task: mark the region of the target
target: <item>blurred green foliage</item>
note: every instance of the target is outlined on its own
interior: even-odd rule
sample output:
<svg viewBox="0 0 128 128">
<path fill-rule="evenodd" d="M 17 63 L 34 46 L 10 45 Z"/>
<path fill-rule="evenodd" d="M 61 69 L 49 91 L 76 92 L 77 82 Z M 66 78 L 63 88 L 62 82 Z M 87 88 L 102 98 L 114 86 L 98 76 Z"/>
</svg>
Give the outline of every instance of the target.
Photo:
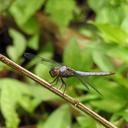
<svg viewBox="0 0 128 128">
<path fill-rule="evenodd" d="M 35 17 L 37 11 L 41 11 L 41 14 L 48 15 L 49 19 L 56 24 L 63 35 L 67 27 L 78 21 L 84 20 L 86 23 L 74 27 L 73 29 L 78 28 L 75 30 L 85 36 L 89 34 L 90 38 L 89 43 L 84 42 L 79 43 L 75 36 L 70 39 L 64 49 L 63 55 L 61 55 L 63 63 L 77 70 L 88 71 L 106 71 L 115 72 L 115 75 L 108 77 L 89 77 L 90 82 L 104 95 L 101 96 L 92 90 L 88 91 L 80 82 L 72 78 L 66 81 L 69 86 L 66 91 L 69 95 L 76 97 L 83 103 L 91 108 L 95 111 L 103 116 L 120 128 L 124 127 L 128 122 L 128 71 L 128 4 L 128 0 L 88 0 L 79 6 L 79 0 L 53 0 L 26 0 L 4 0 L 6 1 L 0 0 L 0 9 L 1 15 L 12 16 L 20 30 L 29 35 L 29 38 L 26 38 L 23 33 L 13 28 L 9 27 L 9 34 L 12 39 L 12 45 L 7 47 L 5 53 L 13 60 L 19 64 L 23 64 L 26 59 L 22 56 L 26 50 L 30 48 L 37 51 L 37 55 L 50 59 L 52 59 L 54 55 L 54 49 L 53 40 L 47 41 L 43 46 L 39 46 L 41 28 Z M 35 125 L 40 128 L 49 128 L 53 127 L 58 128 L 65 128 L 69 127 L 76 128 L 104 128 L 100 124 L 93 120 L 92 118 L 75 113 L 73 109 L 69 109 L 69 105 L 63 105 L 63 102 L 60 98 L 38 85 L 33 81 L 25 77 L 21 81 L 11 78 L 0 78 L 0 110 L 5 120 L 4 127 L 11 128 L 18 128 L 20 123 L 22 127 L 22 115 L 38 115 L 38 118 L 34 118 L 36 121 Z M 39 62 L 38 58 L 35 58 L 26 64 L 26 68 L 29 69 L 36 74 L 50 82 L 52 79 L 49 74 L 49 68 Z M 93 20 L 86 17 L 90 9 L 94 13 Z M 0 70 L 12 70 L 0 62 Z M 47 107 L 44 107 L 45 103 L 49 103 L 50 113 Z M 43 110 L 36 111 L 41 106 Z M 28 124 L 24 125 L 31 125 L 31 120 Z M 83 13 L 82 9 L 87 10 Z"/>
<path fill-rule="evenodd" d="M 58 128 L 62 127 L 61 128 L 69 127 L 71 124 L 71 116 L 69 110 L 69 106 L 68 105 L 64 105 L 62 106 L 58 109 L 52 113 L 46 121 L 45 123 L 43 122 L 44 123 L 42 126 L 42 121 L 41 120 L 38 126 L 38 128 L 42 128 L 43 125 L 44 128 L 49 128 L 54 126 L 54 127 Z"/>
</svg>

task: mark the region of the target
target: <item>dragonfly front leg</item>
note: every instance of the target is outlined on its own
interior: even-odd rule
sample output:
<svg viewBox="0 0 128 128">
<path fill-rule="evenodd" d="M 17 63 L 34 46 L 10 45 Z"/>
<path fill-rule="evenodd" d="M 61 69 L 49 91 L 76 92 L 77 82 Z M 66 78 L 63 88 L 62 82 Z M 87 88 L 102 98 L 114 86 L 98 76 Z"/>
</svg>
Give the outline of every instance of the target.
<svg viewBox="0 0 128 128">
<path fill-rule="evenodd" d="M 54 83 L 56 84 L 58 83 L 59 77 L 58 76 L 51 82 L 49 83 L 52 84 Z M 55 82 L 56 82 L 57 83 L 55 83 Z"/>
</svg>

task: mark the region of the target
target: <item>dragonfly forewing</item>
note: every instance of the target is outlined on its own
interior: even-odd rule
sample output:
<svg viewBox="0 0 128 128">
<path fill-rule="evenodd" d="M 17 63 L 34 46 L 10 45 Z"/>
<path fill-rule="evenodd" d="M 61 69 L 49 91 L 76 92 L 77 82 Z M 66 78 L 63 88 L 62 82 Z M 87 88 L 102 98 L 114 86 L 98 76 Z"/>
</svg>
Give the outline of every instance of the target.
<svg viewBox="0 0 128 128">
<path fill-rule="evenodd" d="M 51 68 L 56 67 L 61 67 L 64 65 L 56 62 L 56 61 L 44 58 L 34 54 L 30 53 L 25 53 L 24 56 L 28 59 L 30 59 L 37 58 L 39 62 Z"/>
</svg>

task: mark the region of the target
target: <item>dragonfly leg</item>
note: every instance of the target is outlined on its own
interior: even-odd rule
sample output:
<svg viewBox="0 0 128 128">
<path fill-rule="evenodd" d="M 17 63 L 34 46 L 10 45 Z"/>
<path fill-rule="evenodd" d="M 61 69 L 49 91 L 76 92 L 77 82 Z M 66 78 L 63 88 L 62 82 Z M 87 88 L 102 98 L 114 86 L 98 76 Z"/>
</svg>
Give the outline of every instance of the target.
<svg viewBox="0 0 128 128">
<path fill-rule="evenodd" d="M 62 78 L 63 77 L 60 77 L 62 82 L 60 89 L 64 86 L 64 88 L 63 95 L 65 92 L 66 88 L 66 84 Z"/>
<path fill-rule="evenodd" d="M 52 84 L 56 81 L 56 85 L 58 82 L 58 77 L 59 79 L 58 75 L 52 82 L 49 83 Z"/>
<path fill-rule="evenodd" d="M 59 79 L 58 75 L 55 82 L 55 85 L 58 84 Z"/>
<path fill-rule="evenodd" d="M 60 90 L 63 86 L 63 83 L 61 83 L 61 85 L 58 89 Z"/>
</svg>

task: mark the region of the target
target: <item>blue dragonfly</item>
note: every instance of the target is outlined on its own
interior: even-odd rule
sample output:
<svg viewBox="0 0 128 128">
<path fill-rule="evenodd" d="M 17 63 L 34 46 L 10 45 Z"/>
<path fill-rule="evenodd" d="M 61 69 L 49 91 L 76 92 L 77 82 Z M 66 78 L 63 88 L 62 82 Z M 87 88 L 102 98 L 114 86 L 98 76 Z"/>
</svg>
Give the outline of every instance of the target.
<svg viewBox="0 0 128 128">
<path fill-rule="evenodd" d="M 60 90 L 64 85 L 64 89 L 63 93 L 65 92 L 66 88 L 66 84 L 64 80 L 63 79 L 63 78 L 76 77 L 89 91 L 89 86 L 93 88 L 95 91 L 101 95 L 102 95 L 94 86 L 87 81 L 86 77 L 89 76 L 106 76 L 114 74 L 115 73 L 109 72 L 88 72 L 78 71 L 73 69 L 69 67 L 59 63 L 53 60 L 51 60 L 38 56 L 34 55 L 36 54 L 29 53 L 25 53 L 24 56 L 29 59 L 33 59 L 34 57 L 38 57 L 38 59 L 42 62 L 47 65 L 50 65 L 51 69 L 50 68 L 49 72 L 51 76 L 52 77 L 56 78 L 51 82 L 52 84 L 55 83 L 57 84 L 59 80 L 60 80 L 62 84 L 61 83 Z"/>
</svg>

